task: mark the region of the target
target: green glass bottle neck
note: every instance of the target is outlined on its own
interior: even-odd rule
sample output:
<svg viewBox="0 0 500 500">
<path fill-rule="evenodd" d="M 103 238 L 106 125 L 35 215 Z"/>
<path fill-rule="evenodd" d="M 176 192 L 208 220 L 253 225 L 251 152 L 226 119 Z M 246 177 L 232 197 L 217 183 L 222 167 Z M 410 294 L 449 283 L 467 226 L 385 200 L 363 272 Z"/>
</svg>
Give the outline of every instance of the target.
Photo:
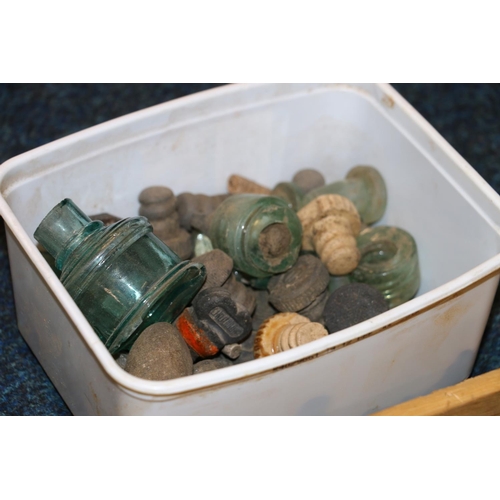
<svg viewBox="0 0 500 500">
<path fill-rule="evenodd" d="M 37 228 L 34 234 L 35 238 L 55 260 L 55 265 L 58 270 L 62 269 L 66 260 L 78 246 L 92 234 L 104 227 L 102 221 L 93 221 L 85 214 L 69 199 L 64 199 L 50 211 Z"/>
</svg>

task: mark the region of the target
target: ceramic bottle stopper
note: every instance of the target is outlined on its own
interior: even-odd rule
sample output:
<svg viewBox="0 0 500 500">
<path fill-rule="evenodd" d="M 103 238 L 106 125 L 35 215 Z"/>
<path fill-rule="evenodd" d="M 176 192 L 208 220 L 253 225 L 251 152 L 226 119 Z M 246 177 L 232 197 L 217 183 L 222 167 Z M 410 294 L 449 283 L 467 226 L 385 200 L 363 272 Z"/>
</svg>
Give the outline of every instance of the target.
<svg viewBox="0 0 500 500">
<path fill-rule="evenodd" d="M 329 194 L 338 194 L 346 197 L 352 201 L 356 207 L 362 220 L 366 224 L 372 224 L 380 219 L 383 215 L 385 211 L 387 200 L 387 194 L 385 182 L 378 170 L 370 166 L 357 166 L 350 170 L 344 180 L 335 182 L 312 190 L 304 197 L 304 204 L 308 203 L 318 196 Z"/>
<path fill-rule="evenodd" d="M 279 313 L 264 322 L 257 333 L 254 346 L 254 355 L 256 359 L 288 350 L 328 335 L 327 331 L 321 324 L 312 322 L 308 319 L 296 313 Z"/>
<path fill-rule="evenodd" d="M 228 344 L 223 347 L 221 351 L 222 354 L 228 358 L 232 360 L 236 360 L 240 355 L 242 351 L 242 347 L 241 344 L 235 343 L 233 344 Z"/>
<path fill-rule="evenodd" d="M 328 289 L 325 289 L 312 303 L 303 309 L 297 312 L 303 316 L 307 317 L 310 321 L 315 322 L 324 323 L 323 318 L 323 314 L 325 305 L 329 295 Z"/>
<path fill-rule="evenodd" d="M 314 189 L 325 185 L 325 181 L 323 175 L 316 170 L 310 169 L 305 169 L 296 173 L 293 178 L 292 182 L 281 182 L 276 185 L 271 192 L 271 195 L 284 199 L 294 211 L 298 212 L 304 205 L 305 194 Z"/>
<path fill-rule="evenodd" d="M 156 235 L 183 260 L 188 259 L 193 254 L 193 242 L 189 233 L 180 227 L 178 214 L 176 209 L 177 201 L 173 193 L 169 188 L 162 186 L 152 186 L 143 190 L 139 195 L 139 201 L 141 204 L 139 211 L 139 215 L 146 217 L 150 222 Z"/>
<path fill-rule="evenodd" d="M 236 279 L 233 273 L 228 279 L 222 286 L 226 290 L 230 293 L 234 300 L 239 303 L 252 315 L 256 307 L 256 292 Z"/>
<path fill-rule="evenodd" d="M 327 269 L 323 263 L 315 256 L 311 255 L 301 255 L 298 259 L 294 266 L 284 273 L 272 277 L 269 282 L 268 289 L 270 293 L 269 297 L 269 301 L 278 311 L 285 312 L 298 312 L 312 304 L 326 289 L 329 283 L 330 277 Z"/>
<path fill-rule="evenodd" d="M 205 282 L 201 288 L 200 291 L 207 289 L 207 288 L 220 287 L 230 278 L 233 267 L 233 260 L 227 254 L 220 250 L 216 249 L 197 257 L 196 257 L 191 260 L 193 262 L 202 264 L 206 270 L 206 278 Z"/>
<path fill-rule="evenodd" d="M 303 169 L 297 172 L 296 172 L 292 180 L 292 181 L 305 195 L 309 192 L 314 189 L 319 188 L 325 185 L 325 180 L 323 175 L 318 171 L 314 169 Z"/>
<path fill-rule="evenodd" d="M 233 364 L 229 359 L 221 355 L 216 356 L 216 357 L 208 359 L 203 359 L 195 363 L 193 367 L 193 374 L 203 373 L 227 367 Z"/>
<path fill-rule="evenodd" d="M 240 343 L 251 333 L 251 316 L 245 308 L 233 300 L 229 292 L 221 288 L 208 288 L 199 293 L 193 301 L 193 306 L 185 309 L 176 321 L 176 325 L 189 347 L 201 358 L 208 358 L 216 355 L 228 344 Z"/>
<path fill-rule="evenodd" d="M 303 206 L 304 193 L 296 184 L 289 182 L 281 182 L 276 185 L 271 192 L 271 196 L 275 196 L 284 200 L 288 203 L 289 207 L 296 212 Z"/>
<path fill-rule="evenodd" d="M 141 378 L 151 380 L 168 380 L 193 374 L 193 363 L 189 349 L 176 327 L 171 324 L 159 322 L 150 326 L 143 331 L 130 350 L 125 367 L 126 372 Z"/>
<path fill-rule="evenodd" d="M 255 194 L 270 195 L 271 190 L 251 180 L 239 175 L 234 174 L 229 177 L 228 182 L 228 192 L 232 194 Z"/>
<path fill-rule="evenodd" d="M 329 297 L 326 303 L 324 310 L 325 325 L 329 333 L 334 333 L 364 321 L 380 314 L 388 310 L 388 305 L 382 293 L 375 288 L 363 283 L 351 283 L 342 286 L 333 292 Z"/>
<path fill-rule="evenodd" d="M 228 198 L 212 213 L 209 236 L 215 248 L 219 248 L 230 256 L 233 260 L 235 269 L 240 271 L 252 277 L 260 278 L 283 272 L 290 268 L 298 258 L 302 236 L 302 229 L 300 221 L 296 215 L 283 200 L 277 198 L 252 194 L 238 194 Z"/>
<path fill-rule="evenodd" d="M 365 283 L 374 287 L 381 291 L 391 308 L 399 305 L 414 297 L 418 290 L 420 283 L 420 274 L 417 247 L 415 240 L 407 231 L 396 227 L 386 226 L 377 226 L 364 230 L 359 236 L 357 242 L 362 256 L 358 266 L 351 276 L 351 281 Z"/>
<path fill-rule="evenodd" d="M 360 217 L 353 203 L 343 196 L 331 194 L 320 196 L 314 199 L 297 213 L 303 227 L 302 248 L 307 251 L 315 250 L 331 275 L 342 275 L 350 273 L 358 264 L 360 257 L 356 244 L 356 238 L 359 233 L 361 225 Z"/>
<path fill-rule="evenodd" d="M 174 320 L 198 292 L 205 279 L 205 268 L 200 264 L 183 261 L 152 233 L 152 227 L 145 217 L 134 217 L 122 220 L 106 228 L 101 221 L 91 221 L 70 199 L 65 199 L 52 209 L 36 229 L 34 236 L 55 259 L 55 266 L 61 270 L 60 280 L 107 348 L 113 353 L 128 349 L 143 330 L 151 324 L 158 322 L 170 322 Z"/>
<path fill-rule="evenodd" d="M 198 227 L 200 222 L 209 215 L 230 195 L 224 194 L 210 196 L 203 194 L 194 194 L 189 192 L 185 192 L 177 195 L 177 210 L 179 217 L 179 222 L 182 227 L 189 231 L 193 229 L 193 222 L 198 221 L 198 224 L 194 224 L 195 228 L 203 232 L 203 228 Z"/>
</svg>

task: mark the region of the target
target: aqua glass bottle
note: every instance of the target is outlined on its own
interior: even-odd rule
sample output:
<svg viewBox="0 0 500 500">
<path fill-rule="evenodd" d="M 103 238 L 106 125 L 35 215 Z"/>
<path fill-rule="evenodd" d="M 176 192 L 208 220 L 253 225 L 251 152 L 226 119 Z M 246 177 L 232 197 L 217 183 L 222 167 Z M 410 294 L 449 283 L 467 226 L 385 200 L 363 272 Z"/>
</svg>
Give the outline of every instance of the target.
<svg viewBox="0 0 500 500">
<path fill-rule="evenodd" d="M 187 261 L 181 262 L 180 258 L 152 233 L 152 227 L 145 217 L 130 217 L 104 228 L 102 221 L 92 221 L 69 199 L 65 199 L 52 209 L 36 229 L 34 237 L 54 257 L 56 268 L 61 271 L 60 279 L 97 334 L 112 354 L 129 349 L 140 333 L 148 326 L 157 322 L 173 322 L 200 289 L 205 278 L 205 268 L 200 264 Z"/>
<path fill-rule="evenodd" d="M 314 189 L 306 194 L 302 203 L 305 205 L 320 195 L 329 194 L 336 194 L 344 196 L 352 201 L 358 211 L 363 222 L 368 225 L 378 221 L 383 215 L 385 211 L 387 200 L 387 195 L 386 186 L 382 176 L 375 168 L 368 166 L 357 166 L 350 170 L 344 180 L 339 181 Z"/>
<path fill-rule="evenodd" d="M 209 235 L 214 247 L 226 252 L 233 260 L 235 269 L 253 278 L 263 278 L 286 271 L 294 264 L 298 257 L 301 245 L 302 233 L 301 223 L 297 216 L 284 200 L 271 196 L 251 194 L 235 194 L 223 201 L 211 216 Z"/>
<path fill-rule="evenodd" d="M 420 276 L 419 263 L 416 243 L 413 237 L 407 232 L 400 228 L 388 226 L 375 226 L 364 230 L 357 238 L 357 245 L 361 254 L 361 259 L 357 267 L 350 275 L 351 281 L 360 282 L 373 286 L 382 292 L 391 308 L 399 305 L 414 297 L 418 290 L 420 283 Z"/>
</svg>

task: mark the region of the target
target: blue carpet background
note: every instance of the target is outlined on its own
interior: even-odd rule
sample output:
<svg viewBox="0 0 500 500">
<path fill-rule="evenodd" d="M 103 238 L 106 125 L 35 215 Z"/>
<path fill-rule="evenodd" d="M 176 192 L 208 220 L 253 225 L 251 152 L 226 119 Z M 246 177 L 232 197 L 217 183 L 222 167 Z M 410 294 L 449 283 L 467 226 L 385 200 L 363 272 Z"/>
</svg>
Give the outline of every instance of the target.
<svg viewBox="0 0 500 500">
<path fill-rule="evenodd" d="M 116 117 L 175 98 L 217 86 L 219 84 L 142 84 L 138 85 L 118 84 L 0 84 L 0 164 L 14 156 L 62 137 Z M 444 137 L 478 172 L 496 191 L 500 193 L 500 170 L 499 161 L 500 139 L 500 84 L 392 84 Z M 3 220 L 0 217 L 0 415 L 72 415 L 18 331 L 16 320 Z M 500 293 L 497 292 L 472 375 L 477 375 L 500 367 Z"/>
</svg>

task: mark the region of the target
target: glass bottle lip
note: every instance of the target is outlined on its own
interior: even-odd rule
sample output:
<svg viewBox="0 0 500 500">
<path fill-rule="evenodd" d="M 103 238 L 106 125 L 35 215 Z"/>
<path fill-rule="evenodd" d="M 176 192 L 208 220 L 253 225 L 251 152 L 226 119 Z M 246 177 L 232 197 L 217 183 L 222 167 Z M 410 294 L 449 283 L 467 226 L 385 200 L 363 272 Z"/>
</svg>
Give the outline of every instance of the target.
<svg viewBox="0 0 500 500">
<path fill-rule="evenodd" d="M 416 244 L 414 238 L 407 232 L 400 228 L 392 226 L 376 226 L 367 228 L 357 237 L 358 247 L 361 253 L 361 259 L 357 269 L 358 271 L 376 273 L 381 275 L 385 275 L 398 270 L 400 266 L 410 261 L 416 257 Z M 372 262 L 365 259 L 366 255 L 384 247 L 392 254 L 383 260 Z"/>
<path fill-rule="evenodd" d="M 71 241 L 92 221 L 70 198 L 65 198 L 52 208 L 44 217 L 34 232 L 34 239 L 39 242 L 53 258 L 57 260 L 57 256 L 61 254 Z"/>
<path fill-rule="evenodd" d="M 276 197 L 268 196 L 262 196 L 255 204 L 254 208 L 246 218 L 246 224 L 240 228 L 242 241 L 242 245 L 241 249 L 244 255 L 244 259 L 251 263 L 255 270 L 253 277 L 259 278 L 263 278 L 279 272 L 283 272 L 290 268 L 296 261 L 301 248 L 302 234 L 302 229 L 300 221 L 294 212 L 289 207 L 286 201 Z M 279 263 L 271 263 L 266 260 L 258 243 L 260 234 L 268 227 L 274 224 L 285 224 L 290 232 L 291 238 L 290 247 L 290 251 L 283 257 Z M 263 205 L 269 202 L 269 198 L 273 200 L 274 204 L 263 211 Z M 275 270 L 279 267 L 279 271 Z"/>
<path fill-rule="evenodd" d="M 55 264 L 57 269 L 61 272 L 65 261 L 79 245 L 87 240 L 94 233 L 104 226 L 103 222 L 97 220 L 95 221 L 91 221 L 76 234 L 73 235 L 61 249 L 55 257 Z"/>
</svg>

